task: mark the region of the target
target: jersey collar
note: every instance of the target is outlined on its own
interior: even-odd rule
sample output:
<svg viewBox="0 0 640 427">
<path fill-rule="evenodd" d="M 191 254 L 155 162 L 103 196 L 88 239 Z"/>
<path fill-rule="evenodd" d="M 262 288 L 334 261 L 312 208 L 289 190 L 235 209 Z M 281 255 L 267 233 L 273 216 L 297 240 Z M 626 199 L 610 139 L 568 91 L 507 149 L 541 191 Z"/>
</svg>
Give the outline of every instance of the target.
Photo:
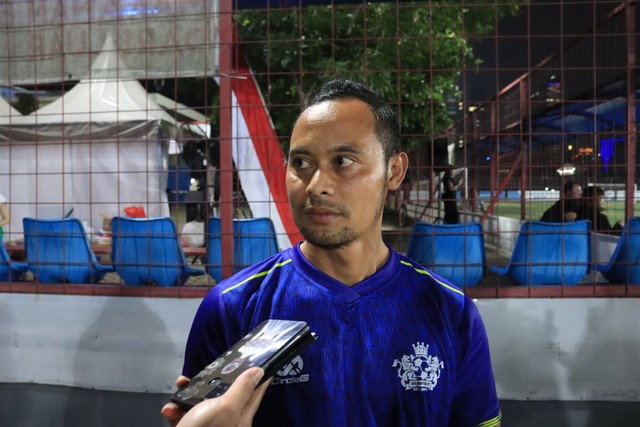
<svg viewBox="0 0 640 427">
<path fill-rule="evenodd" d="M 385 264 L 377 271 L 372 275 L 362 281 L 351 286 L 348 286 L 343 283 L 324 273 L 318 269 L 306 259 L 301 250 L 300 243 L 291 250 L 293 262 L 297 269 L 313 282 L 331 291 L 335 296 L 349 300 L 354 300 L 374 292 L 390 282 L 397 272 L 397 267 L 399 264 L 399 254 L 387 246 L 390 250 L 389 257 Z"/>
</svg>

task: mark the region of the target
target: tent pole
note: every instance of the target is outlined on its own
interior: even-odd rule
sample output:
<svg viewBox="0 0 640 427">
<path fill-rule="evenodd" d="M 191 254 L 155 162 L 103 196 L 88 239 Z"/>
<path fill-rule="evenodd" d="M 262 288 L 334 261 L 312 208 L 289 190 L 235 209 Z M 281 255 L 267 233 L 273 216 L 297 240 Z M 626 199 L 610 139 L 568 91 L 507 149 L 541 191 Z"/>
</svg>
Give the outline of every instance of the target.
<svg viewBox="0 0 640 427">
<path fill-rule="evenodd" d="M 231 79 L 233 74 L 232 63 L 234 43 L 233 36 L 233 9 L 231 0 L 220 0 L 219 35 L 220 45 L 219 52 L 220 110 L 220 202 L 222 263 L 222 277 L 226 278 L 232 275 L 234 269 L 233 226 L 233 172 L 232 149 L 232 90 Z"/>
<path fill-rule="evenodd" d="M 627 171 L 625 206 L 626 221 L 634 215 L 635 188 L 636 172 L 636 144 L 637 140 L 636 119 L 635 81 L 636 59 L 636 25 L 637 3 L 633 1 L 626 1 L 626 27 L 627 35 L 626 39 L 627 47 L 627 68 L 626 72 L 627 106 L 627 148 L 626 167 Z"/>
</svg>

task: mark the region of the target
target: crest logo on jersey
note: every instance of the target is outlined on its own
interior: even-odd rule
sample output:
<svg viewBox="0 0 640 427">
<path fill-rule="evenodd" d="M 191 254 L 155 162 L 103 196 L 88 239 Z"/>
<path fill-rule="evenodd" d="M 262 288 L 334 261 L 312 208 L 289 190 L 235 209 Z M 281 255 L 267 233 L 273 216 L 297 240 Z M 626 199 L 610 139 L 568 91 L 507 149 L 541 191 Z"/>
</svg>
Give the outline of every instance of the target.
<svg viewBox="0 0 640 427">
<path fill-rule="evenodd" d="M 398 375 L 405 390 L 422 391 L 433 390 L 436 386 L 444 365 L 437 356 L 428 354 L 429 345 L 419 342 L 413 345 L 414 354 L 405 355 L 400 359 L 394 360 L 392 367 L 397 368 Z"/>
<path fill-rule="evenodd" d="M 276 372 L 276 376 L 272 380 L 271 385 L 298 383 L 309 382 L 309 374 L 303 374 L 304 364 L 302 357 L 298 355 L 287 364 L 280 370 Z"/>
</svg>

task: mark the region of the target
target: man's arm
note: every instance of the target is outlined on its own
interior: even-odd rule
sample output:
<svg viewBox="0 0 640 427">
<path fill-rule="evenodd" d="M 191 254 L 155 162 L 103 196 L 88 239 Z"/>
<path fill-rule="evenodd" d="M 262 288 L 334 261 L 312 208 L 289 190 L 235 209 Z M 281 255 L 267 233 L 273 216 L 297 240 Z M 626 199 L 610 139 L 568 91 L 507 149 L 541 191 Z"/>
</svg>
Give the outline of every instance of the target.
<svg viewBox="0 0 640 427">
<path fill-rule="evenodd" d="M 480 425 L 484 427 L 495 427 L 500 425 L 501 419 L 500 403 L 497 395 L 486 331 L 478 309 L 470 299 L 465 296 L 465 308 L 458 329 L 457 366 L 456 383 L 449 427 L 457 426 Z"/>
<path fill-rule="evenodd" d="M 228 349 L 234 341 L 234 337 L 228 335 L 227 318 L 219 286 L 217 284 L 202 301 L 194 318 L 189 334 L 186 346 L 182 375 L 191 378 L 197 374 L 206 366 Z"/>
</svg>

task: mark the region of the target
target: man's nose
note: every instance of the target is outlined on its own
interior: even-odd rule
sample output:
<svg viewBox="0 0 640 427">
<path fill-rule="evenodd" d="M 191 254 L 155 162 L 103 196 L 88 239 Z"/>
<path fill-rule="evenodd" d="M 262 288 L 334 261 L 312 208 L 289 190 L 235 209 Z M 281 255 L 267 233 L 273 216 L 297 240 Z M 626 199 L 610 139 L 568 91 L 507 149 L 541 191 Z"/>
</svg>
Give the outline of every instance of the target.
<svg viewBox="0 0 640 427">
<path fill-rule="evenodd" d="M 314 196 L 318 197 L 323 195 L 328 196 L 333 195 L 333 191 L 334 187 L 333 179 L 329 171 L 322 168 L 317 168 L 312 175 L 308 185 L 307 186 L 307 195 Z"/>
</svg>

